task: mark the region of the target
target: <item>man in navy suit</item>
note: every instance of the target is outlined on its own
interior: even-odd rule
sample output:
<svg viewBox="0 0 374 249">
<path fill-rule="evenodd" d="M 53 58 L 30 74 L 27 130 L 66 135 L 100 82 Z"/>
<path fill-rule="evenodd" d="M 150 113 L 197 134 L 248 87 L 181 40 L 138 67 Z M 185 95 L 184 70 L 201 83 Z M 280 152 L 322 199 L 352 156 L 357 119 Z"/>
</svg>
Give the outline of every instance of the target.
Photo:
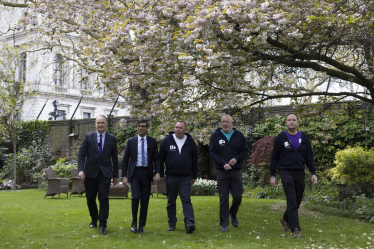
<svg viewBox="0 0 374 249">
<path fill-rule="evenodd" d="M 106 132 L 107 122 L 105 116 L 101 115 L 96 118 L 95 125 L 97 131 L 85 135 L 79 150 L 78 157 L 78 176 L 82 181 L 83 179 L 86 190 L 86 194 L 87 204 L 91 218 L 90 228 L 94 228 L 97 227 L 97 221 L 99 221 L 99 230 L 100 234 L 105 234 L 107 233 L 106 229 L 109 212 L 109 202 L 108 195 L 112 177 L 114 185 L 118 180 L 118 159 L 117 142 L 116 137 Z M 97 207 L 96 200 L 97 194 L 100 205 L 99 212 Z"/>
<path fill-rule="evenodd" d="M 151 187 L 151 183 L 153 180 L 153 166 L 156 173 L 155 177 L 156 181 L 160 181 L 160 167 L 158 159 L 158 155 L 157 144 L 155 139 L 147 135 L 149 124 L 146 120 L 139 120 L 137 127 L 138 135 L 128 139 L 124 154 L 122 166 L 122 170 L 123 184 L 131 183 L 132 201 L 132 214 L 133 218 L 130 230 L 134 233 L 138 232 L 145 234 L 144 228 L 146 224 L 147 213 Z M 139 230 L 137 230 L 137 216 L 139 205 L 140 200 Z"/>
</svg>

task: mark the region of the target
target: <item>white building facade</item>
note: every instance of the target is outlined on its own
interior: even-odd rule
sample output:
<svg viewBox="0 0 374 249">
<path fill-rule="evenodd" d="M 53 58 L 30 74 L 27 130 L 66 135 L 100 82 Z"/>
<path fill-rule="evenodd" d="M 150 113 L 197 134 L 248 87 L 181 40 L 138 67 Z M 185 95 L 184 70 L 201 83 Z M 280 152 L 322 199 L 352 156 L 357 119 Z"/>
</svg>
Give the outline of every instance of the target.
<svg viewBox="0 0 374 249">
<path fill-rule="evenodd" d="M 105 87 L 97 83 L 97 74 L 88 74 L 74 62 L 67 60 L 56 51 L 62 51 L 53 49 L 49 50 L 41 49 L 43 46 L 42 41 L 39 41 L 36 33 L 24 30 L 18 31 L 12 31 L 11 29 L 16 26 L 19 19 L 25 15 L 26 9 L 0 7 L 0 44 L 5 43 L 21 50 L 21 60 L 16 69 L 15 79 L 25 82 L 26 97 L 19 116 L 24 121 L 39 119 L 39 120 L 58 119 L 78 119 L 93 118 L 99 115 L 126 116 L 129 114 L 127 109 L 118 108 L 119 104 L 123 103 L 123 98 L 116 96 L 109 98 Z"/>
</svg>

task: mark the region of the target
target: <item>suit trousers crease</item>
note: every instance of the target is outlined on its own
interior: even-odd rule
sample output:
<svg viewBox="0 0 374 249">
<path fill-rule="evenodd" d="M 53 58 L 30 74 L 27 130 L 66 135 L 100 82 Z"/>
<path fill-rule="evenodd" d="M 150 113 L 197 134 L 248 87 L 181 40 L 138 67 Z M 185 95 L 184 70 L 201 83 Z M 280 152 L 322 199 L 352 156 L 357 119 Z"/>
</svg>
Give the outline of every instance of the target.
<svg viewBox="0 0 374 249">
<path fill-rule="evenodd" d="M 220 212 L 219 210 L 220 218 L 220 225 L 229 225 L 229 214 L 236 216 L 242 201 L 243 190 L 242 175 L 241 170 L 217 170 L 217 186 L 219 195 L 220 203 Z M 229 209 L 229 195 L 230 191 L 233 199 L 231 207 Z"/>
<path fill-rule="evenodd" d="M 279 172 L 281 179 L 283 188 L 286 196 L 287 201 L 287 207 L 285 211 L 283 216 L 283 220 L 289 223 L 290 228 L 292 231 L 296 228 L 301 229 L 299 223 L 298 210 L 302 200 L 305 187 L 305 171 L 289 170 L 280 170 Z"/>
<path fill-rule="evenodd" d="M 168 176 L 166 179 L 167 197 L 168 201 L 167 202 L 167 207 L 168 219 L 169 226 L 175 226 L 177 222 L 176 211 L 176 200 L 179 192 L 180 197 L 182 204 L 183 210 L 185 227 L 186 226 L 191 224 L 195 224 L 194 217 L 194 212 L 190 197 L 191 195 L 191 182 L 192 178 L 191 176 L 181 177 L 174 177 Z"/>
<path fill-rule="evenodd" d="M 92 221 L 99 220 L 99 227 L 106 227 L 109 214 L 109 198 L 108 198 L 111 181 L 111 177 L 105 177 L 100 170 L 98 174 L 95 178 L 85 178 L 84 183 L 86 190 L 86 194 L 87 204 Z M 99 209 L 98 211 L 96 200 L 96 196 L 98 196 L 99 204 Z"/>
<path fill-rule="evenodd" d="M 146 223 L 148 207 L 150 195 L 151 185 L 151 180 L 149 176 L 149 171 L 148 167 L 136 167 L 133 175 L 131 181 L 132 203 L 132 212 L 133 222 L 137 224 L 137 215 L 139 207 L 139 201 L 140 203 L 139 227 L 145 227 Z"/>
</svg>

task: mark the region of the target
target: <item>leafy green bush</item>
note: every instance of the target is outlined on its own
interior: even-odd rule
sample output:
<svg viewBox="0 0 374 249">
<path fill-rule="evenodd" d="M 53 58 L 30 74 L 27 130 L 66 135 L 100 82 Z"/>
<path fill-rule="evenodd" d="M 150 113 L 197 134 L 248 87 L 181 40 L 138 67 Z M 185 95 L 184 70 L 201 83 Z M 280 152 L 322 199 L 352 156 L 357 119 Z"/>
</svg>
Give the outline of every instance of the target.
<svg viewBox="0 0 374 249">
<path fill-rule="evenodd" d="M 23 148 L 18 151 L 16 157 L 16 164 L 17 184 L 28 183 L 39 183 L 34 181 L 35 178 L 32 176 L 36 173 L 40 173 L 48 166 L 55 163 L 55 158 L 50 148 L 42 147 L 40 141 L 33 141 L 31 147 L 30 145 L 27 149 Z M 13 167 L 14 158 L 13 154 L 7 154 L 6 160 L 3 168 L 0 173 L 0 178 L 6 178 L 13 179 L 14 165 Z"/>
<path fill-rule="evenodd" d="M 373 184 L 374 174 L 374 148 L 369 149 L 365 149 L 361 147 L 354 147 L 339 151 L 335 155 L 335 161 L 336 167 L 332 168 L 329 172 L 332 180 L 338 183 L 343 184 L 352 184 L 369 185 Z"/>
<path fill-rule="evenodd" d="M 57 178 L 69 178 L 71 177 L 71 173 L 70 171 L 71 169 L 75 169 L 77 168 L 77 164 L 69 163 L 65 163 L 66 159 L 62 158 L 60 158 L 55 164 L 49 167 L 50 168 L 55 170 L 56 179 Z"/>
<path fill-rule="evenodd" d="M 196 195 L 203 196 L 214 195 L 217 189 L 217 181 L 213 180 L 208 180 L 200 178 L 197 178 L 195 182 L 191 187 L 191 195 Z"/>
</svg>

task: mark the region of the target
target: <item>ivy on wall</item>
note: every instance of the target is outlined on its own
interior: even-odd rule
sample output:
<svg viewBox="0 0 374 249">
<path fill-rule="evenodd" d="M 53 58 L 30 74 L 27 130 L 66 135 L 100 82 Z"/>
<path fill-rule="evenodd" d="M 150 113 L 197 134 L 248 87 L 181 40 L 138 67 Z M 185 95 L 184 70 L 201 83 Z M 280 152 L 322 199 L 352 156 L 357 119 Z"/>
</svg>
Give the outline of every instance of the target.
<svg viewBox="0 0 374 249">
<path fill-rule="evenodd" d="M 19 138 L 18 145 L 21 148 L 26 148 L 32 145 L 32 141 L 40 141 L 41 144 L 44 144 L 45 140 L 48 136 L 50 131 L 51 123 L 50 121 L 32 120 L 34 121 L 27 121 L 22 123 L 22 129 L 19 134 Z"/>
</svg>

